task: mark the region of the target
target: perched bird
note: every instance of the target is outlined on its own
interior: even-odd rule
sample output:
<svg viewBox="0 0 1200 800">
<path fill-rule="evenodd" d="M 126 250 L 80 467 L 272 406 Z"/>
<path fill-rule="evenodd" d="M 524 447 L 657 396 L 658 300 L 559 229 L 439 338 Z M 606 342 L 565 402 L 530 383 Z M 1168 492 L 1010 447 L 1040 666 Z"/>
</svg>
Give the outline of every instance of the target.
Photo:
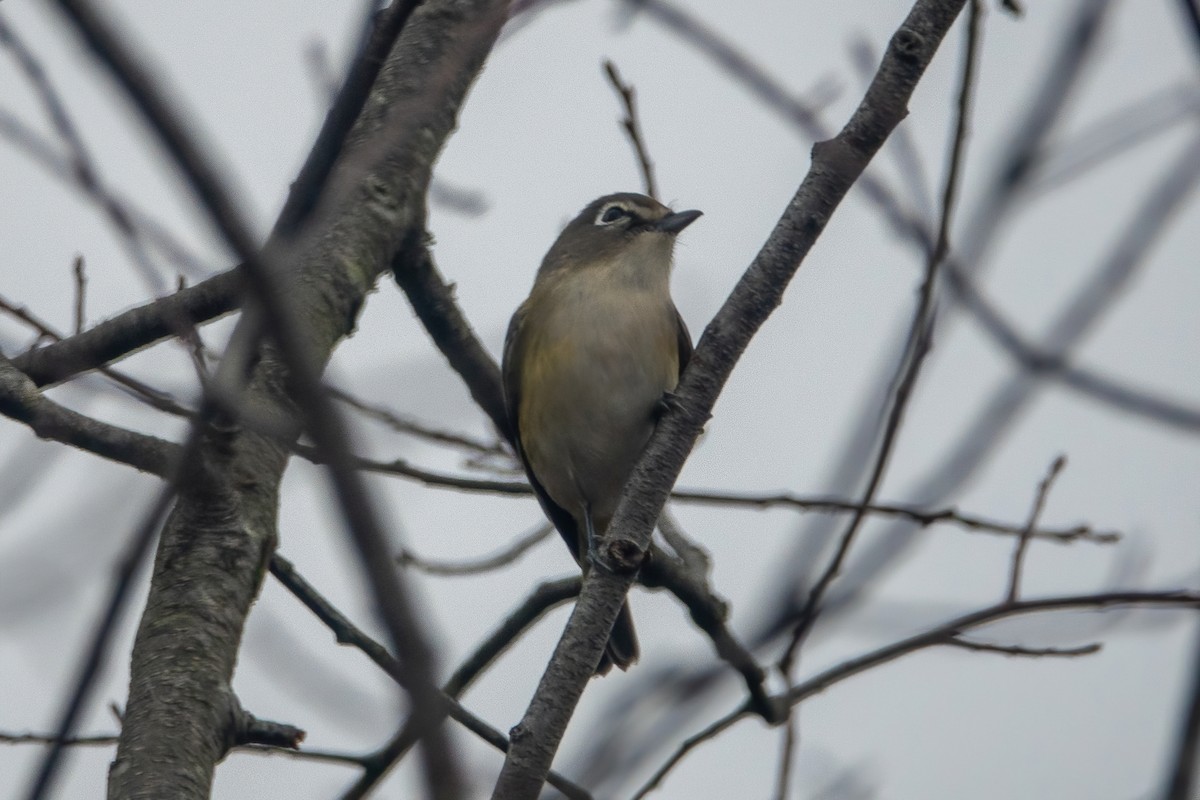
<svg viewBox="0 0 1200 800">
<path fill-rule="evenodd" d="M 625 192 L 596 199 L 566 226 L 543 260 L 529 296 L 514 314 L 506 337 L 502 374 L 508 417 L 522 463 L 540 503 L 586 574 L 592 561 L 591 548 L 608 527 L 623 488 L 691 354 L 692 340 L 671 298 L 669 282 L 675 236 L 702 214 L 695 210 L 675 212 L 648 196 Z M 595 674 L 606 674 L 614 664 L 624 670 L 637 660 L 640 651 L 627 604 L 617 619 Z"/>
</svg>

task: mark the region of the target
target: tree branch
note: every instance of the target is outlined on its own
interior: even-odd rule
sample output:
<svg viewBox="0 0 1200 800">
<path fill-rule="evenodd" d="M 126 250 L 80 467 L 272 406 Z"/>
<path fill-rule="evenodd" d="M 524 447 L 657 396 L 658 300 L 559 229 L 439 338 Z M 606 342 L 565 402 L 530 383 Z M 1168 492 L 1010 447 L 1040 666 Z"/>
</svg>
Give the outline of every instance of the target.
<svg viewBox="0 0 1200 800">
<path fill-rule="evenodd" d="M 907 101 L 965 0 L 920 0 L 891 41 L 877 75 L 849 123 L 835 139 L 814 146 L 812 167 L 768 240 L 713 321 L 708 326 L 678 387 L 679 408 L 664 415 L 626 486 L 600 557 L 616 569 L 592 569 L 585 579 L 583 591 L 528 710 L 513 733 L 513 744 L 492 796 L 497 800 L 513 800 L 536 797 L 568 722 L 599 657 L 668 493 L 739 356 L 773 309 L 781 302 L 783 291 L 836 208 L 890 132 L 907 113 Z M 630 560 L 635 568 L 625 571 L 622 563 Z"/>
<path fill-rule="evenodd" d="M 83 0 L 59 0 L 59 4 L 120 83 L 181 169 L 222 235 L 243 263 L 243 273 L 258 304 L 253 314 L 245 314 L 221 372 L 236 380 L 243 368 L 254 368 L 247 401 L 294 426 L 301 418 L 327 455 L 350 530 L 356 537 L 385 622 L 407 660 L 415 727 L 425 735 L 425 774 L 433 796 L 455 795 L 459 774 L 439 731 L 431 726 L 438 707 L 424 687 L 432 684 L 428 650 L 392 569 L 368 499 L 346 463 L 339 422 L 315 379 L 336 342 L 347 333 L 376 277 L 387 265 L 422 205 L 432 162 L 454 124 L 458 108 L 504 17 L 500 0 L 445 0 L 425 3 L 413 16 L 383 70 L 302 238 L 273 239 L 261 253 L 224 184 L 195 145 L 187 125 L 122 42 Z M 222 726 L 204 707 L 231 675 L 244 620 L 274 545 L 278 486 L 288 453 L 278 442 L 248 430 L 234 439 L 228 469 L 237 497 L 234 516 L 209 530 L 195 530 L 188 515 L 206 511 L 180 502 L 164 532 L 145 616 L 135 644 L 127 718 L 109 782 L 114 797 L 169 794 L 178 797 L 207 797 Z M 163 724 L 184 714 L 195 722 L 183 736 L 162 736 Z M 257 349 L 258 333 L 270 331 L 275 346 Z M 203 659 L 184 658 L 198 643 Z M 284 284 L 280 264 L 295 265 Z"/>
<path fill-rule="evenodd" d="M 270 563 L 270 573 L 332 631 L 338 643 L 356 647 L 392 678 L 403 685 L 405 674 L 399 663 L 384 646 L 370 637 L 347 618 L 298 573 L 290 561 L 276 553 Z M 502 752 L 507 750 L 509 743 L 505 736 L 466 710 L 452 694 L 451 689 L 463 690 L 483 666 L 478 654 L 467 661 L 443 691 L 437 693 L 437 700 L 442 706 L 441 711 Z M 351 788 L 346 797 L 361 796 L 357 787 L 371 787 L 400 756 L 415 744 L 412 726 L 406 725 L 389 745 L 364 761 L 364 777 Z M 578 592 L 578 579 L 568 586 L 561 582 L 545 585 L 513 616 L 522 618 L 521 629 L 535 618 L 528 610 L 531 603 L 546 611 L 564 592 L 572 596 Z M 548 781 L 570 798 L 588 798 L 587 792 L 561 776 L 553 773 Z M 492 636 L 480 648 L 488 647 L 493 659 L 500 649 L 491 649 L 487 644 L 511 629 L 507 621 L 499 633 Z M 367 783 L 367 771 L 376 776 Z"/>
<path fill-rule="evenodd" d="M 968 630 L 984 626 L 1005 618 L 1041 612 L 1077 609 L 1101 609 L 1124 606 L 1140 606 L 1170 609 L 1200 609 L 1200 593 L 1181 591 L 1164 592 L 1118 592 L 1087 595 L 1074 595 L 999 604 L 967 614 L 835 666 L 797 684 L 773 699 L 794 706 L 849 678 L 930 647 L 958 643 L 948 641 Z M 712 739 L 738 722 L 755 714 L 747 700 L 741 706 L 687 739 L 634 796 L 634 800 L 638 800 L 660 785 L 667 775 L 689 753 L 701 744 Z M 992 652 L 993 648 L 972 648 Z"/>
<path fill-rule="evenodd" d="M 13 359 L 13 363 L 39 386 L 59 383 L 80 373 L 106 365 L 176 333 L 181 321 L 190 326 L 206 322 L 236 309 L 240 305 L 241 275 L 235 268 L 145 305 L 129 310 L 98 324 L 83 332 L 35 349 Z"/>
<path fill-rule="evenodd" d="M 160 477 L 168 476 L 179 454 L 179 446 L 166 440 L 124 429 L 96 420 L 66 408 L 45 397 L 28 377 L 16 369 L 9 360 L 0 355 L 0 413 L 25 424 L 40 438 L 61 442 Z"/>
</svg>

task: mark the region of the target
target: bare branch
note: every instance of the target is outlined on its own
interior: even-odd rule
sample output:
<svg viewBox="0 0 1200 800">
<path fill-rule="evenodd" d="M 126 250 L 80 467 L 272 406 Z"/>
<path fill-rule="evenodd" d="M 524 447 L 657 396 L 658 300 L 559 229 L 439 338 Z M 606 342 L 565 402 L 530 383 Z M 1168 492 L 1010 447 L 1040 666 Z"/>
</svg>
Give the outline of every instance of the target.
<svg viewBox="0 0 1200 800">
<path fill-rule="evenodd" d="M 479 0 L 473 3 L 425 2 L 413 18 L 373 87 L 375 103 L 367 104 L 329 192 L 320 191 L 321 207 L 310 214 L 301 254 L 291 236 L 275 237 L 261 252 L 229 189 L 196 144 L 190 127 L 120 36 L 82 0 L 59 0 L 59 5 L 104 66 L 108 68 L 182 172 L 214 224 L 244 266 L 242 271 L 257 305 L 243 316 L 217 379 L 218 388 L 236 382 L 255 368 L 251 399 L 293 420 L 298 407 L 312 437 L 330 460 L 335 488 L 390 635 L 404 654 L 415 728 L 422 733 L 425 779 L 433 797 L 456 796 L 460 775 L 441 728 L 429 648 L 390 558 L 371 503 L 345 452 L 342 423 L 319 386 L 319 369 L 338 340 L 347 333 L 364 298 L 421 209 L 432 161 L 455 122 L 457 110 L 504 17 L 501 0 Z M 245 501 L 234 518 L 252 518 L 237 548 L 256 548 L 259 557 L 215 577 L 201 549 L 166 566 L 198 572 L 189 582 L 210 578 L 232 593 L 222 599 L 231 623 L 221 628 L 212 664 L 194 664 L 228 681 L 245 616 L 274 543 L 274 497 L 286 458 L 278 444 L 248 433 L 238 438 L 235 456 L 257 479 L 239 484 Z M 170 640 L 153 644 L 168 651 L 159 659 L 148 658 L 149 640 L 141 635 L 134 651 L 129 712 L 112 777 L 115 795 L 159 792 L 177 758 L 191 758 L 199 780 L 188 790 L 205 797 L 212 773 L 212 725 L 196 725 L 197 745 L 153 734 L 154 711 L 165 713 L 152 684 L 167 678 L 161 665 L 170 663 Z M 153 625 L 164 610 L 159 593 L 186 590 L 164 584 L 164 570 L 156 570 L 142 630 Z M 182 609 L 171 608 L 172 619 L 200 628 L 206 624 L 192 598 L 181 597 Z M 180 526 L 168 528 L 159 547 L 170 550 L 188 535 Z M 276 348 L 258 349 L 259 334 L 269 332 Z M 174 751 L 156 759 L 150 751 L 169 747 Z M 284 283 L 282 264 L 293 266 Z M 307 312 L 300 326 L 296 309 Z"/>
<path fill-rule="evenodd" d="M 396 431 L 438 443 L 450 445 L 484 456 L 494 456 L 509 455 L 507 451 L 498 440 L 491 442 L 482 441 L 458 433 L 434 429 L 413 419 L 401 415 L 387 408 L 369 403 L 353 396 L 344 390 L 329 386 L 328 391 L 332 397 L 362 413 L 369 418 L 381 422 Z"/>
<path fill-rule="evenodd" d="M 862 506 L 858 501 L 839 498 L 805 497 L 787 493 L 758 495 L 742 493 L 728 493 L 709 490 L 679 489 L 672 492 L 671 499 L 676 502 L 769 508 L 775 506 L 787 506 L 806 511 L 834 513 L 856 512 Z M 995 521 L 960 511 L 953 507 L 928 510 L 909 505 L 878 502 L 865 507 L 868 514 L 884 517 L 898 517 L 925 527 L 941 523 L 956 524 L 969 530 L 1020 537 L 1025 526 Z M 1065 544 L 1080 540 L 1106 544 L 1116 543 L 1121 537 L 1119 533 L 1111 531 L 1095 531 L 1087 524 L 1064 529 L 1038 528 L 1032 533 L 1035 538 Z"/>
<path fill-rule="evenodd" d="M 234 752 L 244 753 L 266 756 L 283 756 L 297 759 L 362 766 L 363 756 L 324 750 L 300 749 L 282 746 L 265 744 L 243 744 L 235 747 Z M 56 739 L 53 734 L 39 733 L 19 733 L 0 732 L 0 744 L 27 744 L 48 745 L 60 743 L 69 747 L 111 747 L 117 744 L 119 737 L 117 733 L 86 736 L 75 736 L 64 740 Z"/>
<path fill-rule="evenodd" d="M 300 575 L 286 558 L 276 553 L 270 561 L 270 573 L 333 632 L 338 643 L 352 646 L 361 651 L 394 680 L 401 683 L 406 679 L 405 672 L 384 646 L 370 637 L 347 618 Z M 453 698 L 439 690 L 432 700 L 438 703 L 442 714 L 446 714 L 499 750 L 506 751 L 509 745 L 507 737 L 470 713 Z M 555 773 L 548 781 L 570 798 L 588 798 L 588 793 Z M 415 740 L 414 727 L 410 724 L 396 737 L 405 739 L 405 752 Z M 374 763 L 382 759 L 381 753 L 373 755 Z M 464 686 L 470 682 L 468 677 L 464 682 Z"/>
<path fill-rule="evenodd" d="M 366 37 L 326 116 L 321 129 L 296 179 L 291 183 L 288 196 L 274 227 L 274 233 L 286 236 L 296 233 L 316 208 L 324 188 L 329 181 L 335 165 L 376 81 L 403 29 L 420 0 L 396 0 L 376 14 L 372 24 L 365 29 Z"/>
<path fill-rule="evenodd" d="M 214 276 L 193 286 L 118 315 L 83 332 L 21 355 L 13 360 L 14 365 L 40 386 L 57 383 L 83 372 L 100 367 L 177 333 L 177 320 L 185 321 L 190 326 L 210 320 L 235 310 L 239 306 L 242 277 L 237 269 Z"/>
<path fill-rule="evenodd" d="M 771 724 L 777 721 L 777 707 L 771 703 L 767 693 L 765 673 L 752 654 L 733 634 L 727 626 L 728 604 L 712 590 L 706 581 L 706 577 L 689 570 L 681 559 L 674 558 L 651 546 L 650 555 L 641 569 L 640 582 L 648 588 L 662 587 L 672 592 L 686 607 L 692 620 L 711 639 L 716 654 L 741 676 L 756 713 Z"/>
<path fill-rule="evenodd" d="M 728 715 L 713 723 L 704 729 L 685 739 L 669 760 L 653 774 L 649 780 L 633 794 L 631 800 L 641 800 L 658 787 L 673 768 L 694 749 L 700 745 L 715 738 L 742 719 L 741 715 Z"/>
<path fill-rule="evenodd" d="M 996 653 L 1010 656 L 1039 658 L 1046 657 L 1058 657 L 1073 658 L 1098 653 L 1102 648 L 1101 643 L 1093 643 L 1077 647 L 1064 648 L 1058 647 L 1034 648 L 1011 645 L 1001 645 L 981 642 L 965 639 L 959 636 L 950 636 L 942 643 L 948 645 L 976 652 Z"/>
<path fill-rule="evenodd" d="M 501 388 L 499 367 L 479 340 L 455 301 L 452 286 L 448 285 L 437 269 L 428 247 L 428 233 L 411 235 L 392 263 L 394 277 L 435 344 L 455 371 L 462 377 L 475 401 L 507 441 L 512 441 Z"/>
<path fill-rule="evenodd" d="M 1029 516 L 1025 530 L 1019 538 L 1012 557 L 1008 586 L 1005 598 L 1008 603 L 1016 602 L 1018 598 L 1025 554 L 1033 531 L 1040 517 L 1049 492 L 1054 482 L 1066 464 L 1066 456 L 1060 455 L 1052 463 L 1046 475 L 1040 483 Z"/>
<path fill-rule="evenodd" d="M 548 611 L 576 597 L 582 582 L 578 575 L 556 581 L 543 583 L 488 636 L 459 667 L 443 686 L 443 692 L 457 700 L 481 673 L 522 634 Z M 341 799 L 353 800 L 367 796 L 374 787 L 411 748 L 415 742 L 410 730 L 404 728 L 371 758 L 358 782 Z M 587 792 L 552 773 L 549 782 L 569 797 L 588 797 Z"/>
<path fill-rule="evenodd" d="M 45 397 L 30 380 L 6 359 L 0 355 L 0 413 L 25 424 L 40 438 L 62 442 L 139 470 L 163 477 L 169 474 L 180 453 L 179 446 L 171 442 L 104 423 L 68 409 Z"/>
<path fill-rule="evenodd" d="M 85 310 L 87 281 L 83 256 L 79 254 L 74 261 L 73 270 L 75 282 L 75 295 L 74 334 L 82 333 L 86 323 L 86 315 Z"/>
<path fill-rule="evenodd" d="M 1123 606 L 1141 606 L 1180 610 L 1200 608 L 1200 594 L 1182 591 L 1167 592 L 1118 592 L 1087 595 L 1065 596 L 1000 604 L 964 615 L 923 632 L 870 652 L 824 671 L 792 687 L 779 696 L 776 701 L 794 706 L 845 680 L 926 648 L 949 644 L 947 640 L 958 637 L 964 632 L 1009 617 L 1044 612 L 1077 609 L 1100 609 Z M 684 757 L 701 744 L 714 738 L 741 720 L 756 715 L 747 702 L 687 739 L 668 760 L 634 796 L 639 799 L 661 784 L 666 775 L 680 763 Z"/>
<path fill-rule="evenodd" d="M 644 185 L 646 194 L 655 199 L 659 199 L 653 164 L 648 154 L 636 109 L 635 88 L 631 85 L 623 82 L 615 64 L 607 59 L 604 63 L 604 70 L 611 84 L 618 95 L 625 109 L 625 117 L 622 121 L 622 126 L 628 136 L 638 162 Z"/>
<path fill-rule="evenodd" d="M 99 367 L 100 373 L 137 399 L 154 408 L 176 416 L 190 417 L 192 412 L 178 403 L 170 394 L 166 393 L 111 367 Z M 48 339 L 54 342 L 64 341 L 64 336 L 25 307 L 19 306 L 0 296 L 0 310 L 9 314 L 37 331 L 41 339 Z M 13 363 L 20 361 L 20 356 Z"/>
<path fill-rule="evenodd" d="M 230 733 L 235 746 L 255 744 L 294 750 L 298 750 L 306 735 L 304 731 L 289 724 L 263 720 L 243 709 L 235 696 L 233 700 L 234 722 Z"/>
<path fill-rule="evenodd" d="M 165 287 L 162 275 L 152 260 L 142 240 L 141 231 L 127 208 L 107 189 L 89 152 L 61 97 L 34 54 L 0 16 L 0 44 L 9 50 L 37 95 L 55 131 L 66 147 L 69 154 L 72 177 L 84 194 L 95 199 L 118 234 L 132 261 L 150 287 L 157 293 L 162 293 Z"/>
<path fill-rule="evenodd" d="M 1191 683 L 1185 711 L 1177 735 L 1177 739 L 1169 775 L 1165 788 L 1164 800 L 1194 800 L 1197 768 L 1200 763 L 1200 629 L 1197 630 L 1194 658 L 1191 668 Z"/>
<path fill-rule="evenodd" d="M 411 567 L 427 574 L 449 577 L 457 577 L 480 574 L 498 569 L 514 562 L 531 549 L 548 538 L 555 529 L 548 523 L 543 523 L 527 533 L 519 537 L 502 550 L 492 555 L 468 562 L 439 562 L 419 557 L 406 549 L 401 551 L 395 560 L 403 566 Z"/>
</svg>

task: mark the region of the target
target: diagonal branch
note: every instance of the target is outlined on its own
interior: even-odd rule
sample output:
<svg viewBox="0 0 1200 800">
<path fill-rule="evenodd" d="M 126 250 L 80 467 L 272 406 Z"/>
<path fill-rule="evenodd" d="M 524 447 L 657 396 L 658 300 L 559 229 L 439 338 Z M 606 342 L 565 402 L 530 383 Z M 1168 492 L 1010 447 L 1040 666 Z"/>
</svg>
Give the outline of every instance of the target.
<svg viewBox="0 0 1200 800">
<path fill-rule="evenodd" d="M 457 697 L 499 649 L 493 644 L 497 639 L 508 640 L 555 603 L 577 594 L 579 581 L 572 579 L 544 585 L 506 622 L 504 627 L 481 645 L 480 650 L 461 667 L 436 697 L 446 714 L 499 750 L 505 751 L 510 744 L 503 734 L 469 712 L 458 702 Z M 290 561 L 276 553 L 270 563 L 271 574 L 331 630 L 339 643 L 357 648 L 394 680 L 404 683 L 404 671 L 397 659 L 381 644 L 370 637 L 347 618 L 297 572 Z M 407 725 L 387 747 L 365 760 L 363 777 L 355 786 L 369 789 L 415 741 L 412 728 Z M 570 798 L 586 798 L 588 793 L 561 776 L 553 775 L 549 782 Z M 356 788 L 352 788 L 349 796 L 358 796 Z"/>
<path fill-rule="evenodd" d="M 882 63 L 855 115 L 836 138 L 814 145 L 812 167 L 761 251 L 705 331 L 678 388 L 679 408 L 665 414 L 626 486 L 600 558 L 609 562 L 632 561 L 633 569 L 592 569 L 585 579 L 583 591 L 533 699 L 513 737 L 513 744 L 492 796 L 498 800 L 536 797 L 570 718 L 597 661 L 629 587 L 635 578 L 638 556 L 645 551 L 661 509 L 724 384 L 753 335 L 782 300 L 783 292 L 836 208 L 891 131 L 905 116 L 910 96 L 965 0 L 919 0 L 891 41 Z"/>
</svg>

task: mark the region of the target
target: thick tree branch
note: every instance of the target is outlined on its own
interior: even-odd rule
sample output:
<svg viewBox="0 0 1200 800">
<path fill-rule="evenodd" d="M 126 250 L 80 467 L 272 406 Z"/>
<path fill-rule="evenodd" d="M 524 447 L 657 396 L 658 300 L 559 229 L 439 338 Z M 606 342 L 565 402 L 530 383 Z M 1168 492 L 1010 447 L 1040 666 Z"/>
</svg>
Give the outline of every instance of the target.
<svg viewBox="0 0 1200 800">
<path fill-rule="evenodd" d="M 891 131 L 905 117 L 909 98 L 965 0 L 919 0 L 892 40 L 862 103 L 837 138 L 815 145 L 811 169 L 768 240 L 713 321 L 708 326 L 678 387 L 679 409 L 665 414 L 627 485 L 608 534 L 604 557 L 614 569 L 592 569 L 585 579 L 583 591 L 528 710 L 513 734 L 513 745 L 492 796 L 497 799 L 536 798 L 573 710 L 589 679 L 626 594 L 636 575 L 636 567 L 667 496 L 733 367 L 754 334 L 781 300 L 784 290 L 842 199 Z M 622 569 L 631 560 L 635 568 Z"/>
<path fill-rule="evenodd" d="M 361 304 L 413 223 L 419 225 L 432 162 L 455 122 L 457 110 L 504 17 L 500 0 L 445 0 L 425 3 L 413 16 L 389 57 L 301 240 L 274 241 L 260 253 L 222 181 L 194 145 L 187 127 L 121 42 L 82 0 L 59 0 L 61 5 L 149 122 L 240 260 L 257 307 L 232 353 L 253 371 L 246 402 L 298 432 L 301 416 L 330 460 L 349 526 L 359 542 L 385 620 L 404 657 L 411 684 L 416 729 L 426 734 L 426 773 L 434 796 L 456 793 L 458 777 L 439 733 L 428 725 L 437 707 L 423 687 L 431 684 L 428 652 L 392 570 L 367 498 L 344 463 L 338 421 L 315 378 L 335 344 L 351 329 Z M 231 676 L 244 621 L 274 546 L 279 481 L 287 459 L 286 445 L 248 430 L 236 437 L 226 457 L 236 499 L 231 518 L 207 527 L 200 516 L 211 511 L 183 497 L 164 530 L 150 596 L 133 654 L 130 701 L 110 785 L 113 796 L 206 797 L 225 728 L 211 707 Z M 193 721 L 180 737 L 162 735 L 182 715 Z M 276 346 L 251 351 L 261 331 L 269 331 Z M 283 262 L 294 265 L 283 282 Z M 240 368 L 221 368 L 235 378 Z"/>
</svg>

